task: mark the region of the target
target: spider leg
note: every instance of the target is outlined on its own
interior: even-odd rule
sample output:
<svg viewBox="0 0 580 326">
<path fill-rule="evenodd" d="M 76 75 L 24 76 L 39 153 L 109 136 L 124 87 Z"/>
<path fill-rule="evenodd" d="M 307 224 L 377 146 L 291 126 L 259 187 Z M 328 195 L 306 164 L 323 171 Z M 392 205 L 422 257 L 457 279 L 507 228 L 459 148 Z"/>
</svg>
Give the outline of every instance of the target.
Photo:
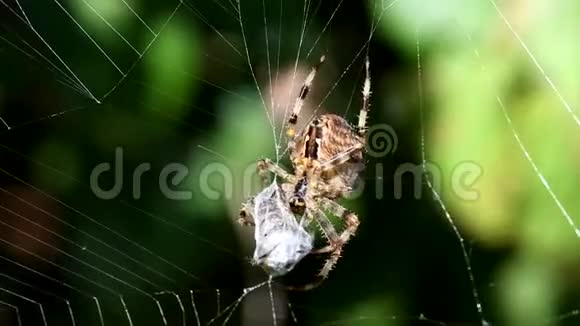
<svg viewBox="0 0 580 326">
<path fill-rule="evenodd" d="M 330 258 L 325 263 L 323 269 L 319 272 L 315 281 L 304 285 L 296 286 L 287 286 L 288 290 L 299 291 L 307 291 L 318 287 L 326 278 L 329 272 L 336 263 L 340 257 L 340 253 L 342 246 L 334 246 L 333 243 L 339 243 L 340 238 L 329 219 L 322 211 L 318 210 L 313 211 L 308 209 L 305 215 L 312 217 L 317 221 L 327 239 L 332 244 L 320 249 L 311 250 L 311 254 L 318 254 L 333 251 Z M 314 207 L 311 202 L 307 207 Z M 333 248 L 331 250 L 327 248 Z"/>
<path fill-rule="evenodd" d="M 343 164 L 352 159 L 352 155 L 351 154 L 356 152 L 362 150 L 364 147 L 363 143 L 357 143 L 346 150 L 336 155 L 330 159 L 320 164 L 321 171 L 327 171 L 335 168 L 335 167 Z"/>
<path fill-rule="evenodd" d="M 311 211 L 307 209 L 299 221 L 300 226 L 306 229 L 310 226 L 311 222 L 314 220 L 314 216 L 312 215 Z"/>
<path fill-rule="evenodd" d="M 325 214 L 321 210 L 317 209 L 313 214 L 314 218 L 319 225 L 322 231 L 330 244 L 329 246 L 334 246 L 332 245 L 340 242 L 340 237 L 336 231 L 332 223 Z M 322 249 L 315 249 L 310 252 L 315 253 L 326 252 L 324 251 L 319 251 Z M 312 207 L 314 206 L 309 206 Z"/>
<path fill-rule="evenodd" d="M 286 171 L 280 166 L 269 159 L 268 158 L 259 160 L 257 166 L 258 174 L 262 177 L 263 181 L 267 182 L 267 173 L 270 172 L 283 179 L 287 182 L 295 183 L 295 177 L 291 174 Z"/>
<path fill-rule="evenodd" d="M 342 245 L 333 249 L 334 250 L 331 254 L 330 258 L 326 261 L 323 267 L 317 276 L 317 279 L 310 283 L 298 286 L 289 286 L 287 290 L 300 291 L 308 291 L 313 289 L 319 286 L 327 277 L 329 273 L 336 264 L 341 255 L 342 249 Z"/>
<path fill-rule="evenodd" d="M 326 198 L 321 198 L 321 206 L 324 208 L 329 210 L 332 214 L 337 216 L 344 220 L 346 227 L 340 235 L 340 240 L 343 245 L 350 240 L 357 230 L 359 225 L 359 220 L 356 214 L 355 214 L 336 202 Z"/>
<path fill-rule="evenodd" d="M 340 235 L 337 234 L 334 228 L 324 213 L 318 214 L 324 216 L 324 220 L 331 226 L 321 223 L 321 227 L 325 230 L 325 234 L 332 234 L 332 238 L 329 237 L 330 244 L 322 248 L 314 250 L 313 253 L 326 253 L 330 252 L 331 256 L 326 262 L 319 274 L 320 277 L 325 278 L 341 256 L 342 248 L 350 239 L 354 234 L 358 228 L 359 220 L 357 216 L 339 204 L 326 198 L 321 198 L 321 207 L 329 210 L 334 215 L 339 217 L 345 221 L 346 227 Z M 319 219 L 316 220 L 320 223 Z"/>
<path fill-rule="evenodd" d="M 252 198 L 242 205 L 242 207 L 239 212 L 238 223 L 244 226 L 255 226 L 255 223 L 248 207 L 249 206 L 253 206 L 252 204 L 253 198 Z"/>
<path fill-rule="evenodd" d="M 329 273 L 336 264 L 341 256 L 343 246 L 357 230 L 359 223 L 358 217 L 354 214 L 339 204 L 327 198 L 321 198 L 321 207 L 328 209 L 334 214 L 342 218 L 346 224 L 345 229 L 339 236 L 327 216 L 321 211 L 315 212 L 314 217 L 321 227 L 330 242 L 329 246 L 314 250 L 310 253 L 326 253 L 330 252 L 330 256 L 326 261 L 323 267 L 318 274 L 316 280 L 307 284 L 299 286 L 289 286 L 287 289 L 297 291 L 306 291 L 311 290 L 319 286 L 327 277 Z"/>
<path fill-rule="evenodd" d="M 301 110 L 305 99 L 309 92 L 313 81 L 318 70 L 321 65 L 325 60 L 325 56 L 322 56 L 318 64 L 314 66 L 309 74 L 306 78 L 303 84 L 298 97 L 295 103 L 293 108 L 292 113 L 288 121 L 287 134 L 289 138 L 289 142 L 288 146 L 291 153 L 295 145 L 294 140 L 296 135 L 296 131 L 295 129 L 298 119 Z"/>
<path fill-rule="evenodd" d="M 325 173 L 325 182 L 318 183 L 318 192 L 323 195 L 320 197 L 329 197 L 333 198 L 339 195 L 343 196 L 351 192 L 353 184 L 350 180 L 354 177 L 358 178 L 358 174 L 363 170 L 365 164 L 354 158 L 358 153 L 365 148 L 362 142 L 354 145 L 321 164 L 320 163 L 320 168 L 323 173 Z M 342 180 L 339 182 L 332 182 L 336 178 Z M 345 165 L 352 163 L 350 167 Z"/>
<path fill-rule="evenodd" d="M 367 127 L 366 122 L 370 104 L 369 103 L 371 92 L 370 62 L 367 54 L 365 61 L 365 66 L 366 74 L 362 92 L 363 98 L 363 104 L 360 111 L 357 129 L 359 136 L 364 137 L 366 136 L 366 131 Z"/>
</svg>

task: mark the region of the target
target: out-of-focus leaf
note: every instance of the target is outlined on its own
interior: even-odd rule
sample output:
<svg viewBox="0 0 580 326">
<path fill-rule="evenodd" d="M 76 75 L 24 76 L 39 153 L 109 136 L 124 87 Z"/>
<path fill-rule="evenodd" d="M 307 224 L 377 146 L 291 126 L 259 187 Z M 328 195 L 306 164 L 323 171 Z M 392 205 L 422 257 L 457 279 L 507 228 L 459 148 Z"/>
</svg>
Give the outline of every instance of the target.
<svg viewBox="0 0 580 326">
<path fill-rule="evenodd" d="M 63 139 L 48 139 L 35 149 L 33 156 L 35 161 L 40 164 L 33 165 L 33 170 L 34 180 L 36 180 L 48 189 L 56 191 L 63 191 L 68 190 L 72 187 L 77 185 L 75 181 L 80 179 L 79 175 L 79 171 L 82 161 L 79 156 L 77 150 L 62 140 Z"/>
<path fill-rule="evenodd" d="M 190 104 L 196 93 L 197 81 L 195 76 L 199 75 L 200 63 L 200 51 L 196 31 L 193 26 L 175 17 L 159 36 L 154 45 L 147 54 L 145 62 L 147 66 L 147 78 L 145 83 L 147 91 L 146 108 L 158 111 L 177 118 L 192 108 Z"/>
</svg>

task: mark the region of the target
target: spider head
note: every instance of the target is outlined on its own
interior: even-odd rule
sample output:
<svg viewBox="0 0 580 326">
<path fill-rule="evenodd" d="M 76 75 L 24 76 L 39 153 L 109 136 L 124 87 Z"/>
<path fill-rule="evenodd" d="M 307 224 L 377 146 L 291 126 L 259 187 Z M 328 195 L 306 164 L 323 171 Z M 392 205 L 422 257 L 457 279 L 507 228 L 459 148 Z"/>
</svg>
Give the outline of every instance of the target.
<svg viewBox="0 0 580 326">
<path fill-rule="evenodd" d="M 301 216 L 304 214 L 306 206 L 304 199 L 301 196 L 295 195 L 294 196 L 290 198 L 289 203 L 291 211 L 296 215 Z"/>
<path fill-rule="evenodd" d="M 312 250 L 313 244 L 313 237 L 302 228 L 286 228 L 278 231 L 273 231 L 262 235 L 261 241 L 255 250 L 253 258 L 253 264 L 259 265 L 271 275 L 275 277 L 284 275 L 289 272 Z"/>
<path fill-rule="evenodd" d="M 306 196 L 307 188 L 307 182 L 306 178 L 302 178 L 296 183 L 293 194 L 290 198 L 288 202 L 291 210 L 295 215 L 301 216 L 305 213 L 306 204 L 304 198 Z"/>
</svg>

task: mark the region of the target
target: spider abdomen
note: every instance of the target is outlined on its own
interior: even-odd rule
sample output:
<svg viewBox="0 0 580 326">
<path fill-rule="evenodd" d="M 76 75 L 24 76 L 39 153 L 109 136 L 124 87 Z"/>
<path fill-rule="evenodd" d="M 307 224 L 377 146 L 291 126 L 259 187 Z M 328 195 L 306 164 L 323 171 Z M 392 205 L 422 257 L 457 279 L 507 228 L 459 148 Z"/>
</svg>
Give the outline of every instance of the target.
<svg viewBox="0 0 580 326">
<path fill-rule="evenodd" d="M 316 167 L 320 169 L 320 176 L 323 182 L 327 184 L 332 191 L 328 193 L 329 197 L 335 198 L 348 193 L 350 189 L 354 188 L 364 167 L 363 155 L 364 145 L 364 139 L 356 133 L 355 129 L 343 118 L 334 114 L 324 114 L 314 119 L 297 137 L 296 144 L 291 156 L 297 175 L 306 175 Z"/>
<path fill-rule="evenodd" d="M 316 118 L 306 127 L 302 133 L 297 136 L 296 145 L 291 155 L 293 161 L 304 157 L 316 160 L 322 164 L 333 159 L 343 153 L 351 151 L 351 149 L 359 147 L 364 143 L 364 139 L 357 135 L 353 127 L 344 119 L 338 115 L 330 114 L 325 114 Z M 350 158 L 362 160 L 362 151 L 352 151 Z"/>
</svg>

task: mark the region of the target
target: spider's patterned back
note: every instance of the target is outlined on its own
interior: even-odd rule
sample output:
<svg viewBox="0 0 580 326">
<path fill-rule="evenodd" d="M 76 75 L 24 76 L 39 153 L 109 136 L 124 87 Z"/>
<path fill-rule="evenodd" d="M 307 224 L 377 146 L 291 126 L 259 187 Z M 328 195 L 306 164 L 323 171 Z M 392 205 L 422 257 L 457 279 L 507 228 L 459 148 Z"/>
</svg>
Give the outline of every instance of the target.
<svg viewBox="0 0 580 326">
<path fill-rule="evenodd" d="M 357 134 L 352 126 L 343 118 L 334 114 L 324 114 L 314 119 L 297 137 L 296 144 L 290 158 L 295 166 L 296 174 L 300 174 L 310 168 L 303 165 L 307 164 L 305 158 L 315 160 L 322 166 L 322 179 L 335 190 L 327 195 L 332 198 L 344 195 L 348 189 L 354 189 L 361 173 L 364 169 L 363 150 L 364 139 Z"/>
</svg>

